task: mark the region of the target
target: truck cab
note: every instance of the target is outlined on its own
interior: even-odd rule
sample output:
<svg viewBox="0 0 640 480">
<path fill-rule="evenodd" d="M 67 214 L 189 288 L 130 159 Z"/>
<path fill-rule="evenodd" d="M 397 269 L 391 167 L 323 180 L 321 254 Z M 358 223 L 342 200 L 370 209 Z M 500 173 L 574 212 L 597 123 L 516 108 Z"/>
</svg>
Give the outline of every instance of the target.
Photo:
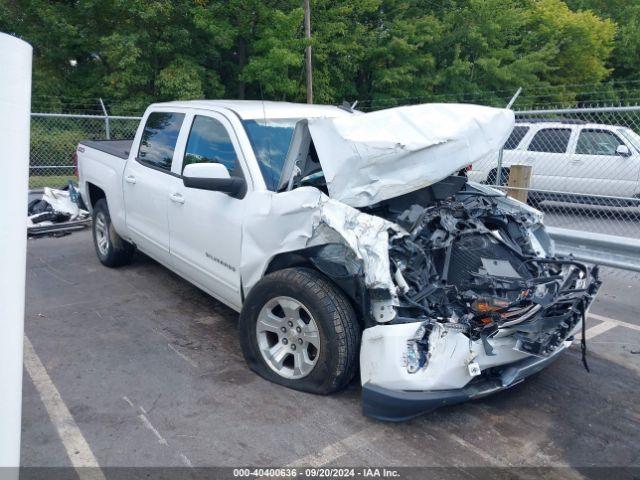
<svg viewBox="0 0 640 480">
<path fill-rule="evenodd" d="M 107 196 L 114 228 L 122 236 L 147 254 L 238 311 L 242 304 L 240 269 L 241 228 L 245 210 L 254 192 L 275 190 L 297 119 L 317 116 L 332 117 L 351 114 L 338 107 L 290 104 L 277 102 L 190 101 L 150 105 L 145 113 L 133 141 L 85 142 L 79 145 L 81 159 L 85 149 L 91 149 L 103 168 L 81 160 L 79 164 L 80 189 L 90 205 Z M 219 191 L 186 187 L 183 176 L 187 166 L 219 182 Z M 233 183 L 234 191 L 227 190 Z"/>
</svg>

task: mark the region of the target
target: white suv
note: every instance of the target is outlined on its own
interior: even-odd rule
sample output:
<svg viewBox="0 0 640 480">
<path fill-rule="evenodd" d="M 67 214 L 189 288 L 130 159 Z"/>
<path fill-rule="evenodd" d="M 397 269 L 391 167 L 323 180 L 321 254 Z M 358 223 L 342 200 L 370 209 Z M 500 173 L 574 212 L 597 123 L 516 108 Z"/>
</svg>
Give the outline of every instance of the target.
<svg viewBox="0 0 640 480">
<path fill-rule="evenodd" d="M 612 203 L 610 197 L 623 197 L 630 200 L 624 203 L 636 203 L 630 198 L 638 198 L 640 193 L 640 136 L 632 130 L 622 126 L 588 123 L 578 120 L 527 119 L 518 121 L 505 145 L 503 153 L 503 167 L 500 184 L 506 185 L 510 166 L 515 164 L 532 166 L 531 190 L 534 194 L 533 200 L 555 200 L 590 203 Z M 471 180 L 495 184 L 497 175 L 497 159 L 493 157 L 475 164 L 468 175 Z M 620 206 L 619 198 L 613 202 Z"/>
</svg>

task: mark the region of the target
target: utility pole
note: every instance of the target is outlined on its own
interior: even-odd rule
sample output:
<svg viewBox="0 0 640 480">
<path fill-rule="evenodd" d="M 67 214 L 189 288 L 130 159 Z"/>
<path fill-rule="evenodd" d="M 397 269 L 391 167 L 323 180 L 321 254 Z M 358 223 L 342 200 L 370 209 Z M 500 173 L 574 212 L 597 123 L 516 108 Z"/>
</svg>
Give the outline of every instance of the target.
<svg viewBox="0 0 640 480">
<path fill-rule="evenodd" d="M 313 104 L 313 90 L 312 67 L 312 48 L 310 42 L 305 49 L 306 69 L 306 82 L 307 104 Z M 308 43 L 311 39 L 311 25 L 310 4 L 310 0 L 304 0 L 304 15 L 305 37 Z"/>
<path fill-rule="evenodd" d="M 107 140 L 110 140 L 110 129 L 109 116 L 102 98 L 99 98 L 99 102 L 104 115 L 105 123 L 105 135 Z"/>
</svg>

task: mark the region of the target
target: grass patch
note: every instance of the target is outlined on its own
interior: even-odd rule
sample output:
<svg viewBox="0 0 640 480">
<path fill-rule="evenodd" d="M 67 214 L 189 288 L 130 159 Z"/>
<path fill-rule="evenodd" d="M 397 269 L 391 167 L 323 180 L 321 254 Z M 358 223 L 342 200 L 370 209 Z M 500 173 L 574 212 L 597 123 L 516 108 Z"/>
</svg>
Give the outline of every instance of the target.
<svg viewBox="0 0 640 480">
<path fill-rule="evenodd" d="M 33 189 L 45 187 L 60 188 L 66 186 L 70 178 L 74 183 L 77 183 L 77 177 L 73 175 L 47 175 L 45 176 L 29 176 L 29 188 Z"/>
</svg>

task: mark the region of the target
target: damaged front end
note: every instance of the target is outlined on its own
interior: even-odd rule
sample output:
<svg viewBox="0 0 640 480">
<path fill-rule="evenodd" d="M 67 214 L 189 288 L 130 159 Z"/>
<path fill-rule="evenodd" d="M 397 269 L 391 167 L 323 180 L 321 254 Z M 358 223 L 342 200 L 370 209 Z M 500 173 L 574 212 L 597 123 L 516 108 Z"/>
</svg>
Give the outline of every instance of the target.
<svg viewBox="0 0 640 480">
<path fill-rule="evenodd" d="M 542 226 L 540 213 L 489 188 L 470 184 L 462 177 L 451 177 L 430 187 L 371 206 L 366 212 L 396 223 L 404 231 L 389 238 L 389 259 L 396 292 L 387 302 L 394 305 L 395 315 L 390 321 L 365 329 L 362 336 L 361 371 L 365 415 L 386 420 L 404 420 L 442 406 L 480 397 L 513 386 L 555 359 L 584 325 L 585 314 L 600 285 L 597 267 L 590 268 L 571 259 L 554 256 L 553 243 Z"/>
<path fill-rule="evenodd" d="M 474 399 L 514 385 L 555 359 L 584 325 L 584 316 L 599 287 L 598 271 L 568 258 L 556 257 L 552 242 L 541 223 L 543 214 L 488 187 L 469 183 L 464 176 L 450 176 L 481 159 L 491 158 L 502 148 L 514 126 L 512 110 L 460 104 L 424 104 L 333 118 L 302 119 L 296 125 L 276 193 L 256 192 L 250 198 L 243 230 L 241 278 L 246 293 L 268 272 L 291 266 L 310 266 L 322 272 L 350 298 L 363 327 L 360 356 L 364 414 L 380 419 L 405 420 L 443 405 Z"/>
</svg>

